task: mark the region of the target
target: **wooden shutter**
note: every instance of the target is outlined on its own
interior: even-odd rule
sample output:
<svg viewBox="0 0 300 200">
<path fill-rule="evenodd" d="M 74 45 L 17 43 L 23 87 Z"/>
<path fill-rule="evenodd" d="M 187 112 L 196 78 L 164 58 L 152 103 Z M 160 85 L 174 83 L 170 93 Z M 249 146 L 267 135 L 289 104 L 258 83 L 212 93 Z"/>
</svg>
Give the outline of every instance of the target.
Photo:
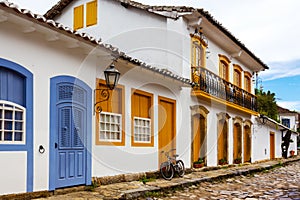
<svg viewBox="0 0 300 200">
<path fill-rule="evenodd" d="M 82 4 L 81 6 L 75 7 L 74 10 L 74 30 L 76 30 L 82 28 L 83 28 L 84 24 L 84 7 Z"/>
<path fill-rule="evenodd" d="M 97 0 L 90 2 L 86 4 L 86 26 L 91 26 L 97 24 Z"/>
<path fill-rule="evenodd" d="M 60 109 L 59 110 L 59 136 L 58 134 L 59 140 L 59 147 L 62 148 L 70 147 L 71 145 L 71 136 L 70 132 L 71 122 L 71 107 L 65 107 Z"/>
</svg>

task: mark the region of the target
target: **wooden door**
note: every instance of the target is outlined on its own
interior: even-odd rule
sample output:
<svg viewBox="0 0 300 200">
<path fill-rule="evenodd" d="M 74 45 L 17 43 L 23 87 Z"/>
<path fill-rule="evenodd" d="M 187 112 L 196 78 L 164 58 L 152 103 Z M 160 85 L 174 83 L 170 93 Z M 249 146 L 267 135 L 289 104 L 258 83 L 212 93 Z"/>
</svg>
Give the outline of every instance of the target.
<svg viewBox="0 0 300 200">
<path fill-rule="evenodd" d="M 193 139 L 192 137 L 193 155 L 192 160 L 193 162 L 197 161 L 200 157 L 203 158 L 207 157 L 206 156 L 206 137 L 205 118 L 201 115 L 198 114 L 193 116 Z"/>
<path fill-rule="evenodd" d="M 270 134 L 270 159 L 274 159 L 275 157 L 275 135 L 272 131 Z"/>
<path fill-rule="evenodd" d="M 233 157 L 234 161 L 236 159 L 241 158 L 242 152 L 242 147 L 241 145 L 242 141 L 242 137 L 241 128 L 240 124 L 234 124 L 233 139 L 233 146 L 234 148 L 233 153 Z"/>
<path fill-rule="evenodd" d="M 160 152 L 163 151 L 168 151 L 174 148 L 176 148 L 176 101 L 174 100 L 162 97 L 159 97 L 159 103 L 158 122 L 159 132 L 158 141 L 159 151 L 158 149 L 159 157 L 159 164 L 167 160 L 166 156 Z M 174 155 L 175 151 L 171 153 Z"/>
<path fill-rule="evenodd" d="M 227 122 L 224 120 L 219 120 L 218 125 L 218 162 L 221 159 L 226 159 L 224 160 L 228 161 L 227 155 L 228 143 L 227 134 L 228 134 Z"/>
<path fill-rule="evenodd" d="M 244 162 L 251 162 L 251 130 L 249 126 L 245 126 L 244 131 Z"/>
</svg>

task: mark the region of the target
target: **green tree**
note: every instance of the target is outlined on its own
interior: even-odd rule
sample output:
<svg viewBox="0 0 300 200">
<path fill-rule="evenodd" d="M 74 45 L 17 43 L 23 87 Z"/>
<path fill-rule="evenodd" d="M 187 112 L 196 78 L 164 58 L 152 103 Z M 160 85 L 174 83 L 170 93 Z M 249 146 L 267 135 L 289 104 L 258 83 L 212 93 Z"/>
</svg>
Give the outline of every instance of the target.
<svg viewBox="0 0 300 200">
<path fill-rule="evenodd" d="M 277 107 L 275 96 L 275 93 L 271 93 L 270 91 L 265 92 L 262 90 L 256 90 L 257 101 L 257 105 L 258 111 L 259 113 L 267 116 L 277 121 L 278 112 Z"/>
</svg>

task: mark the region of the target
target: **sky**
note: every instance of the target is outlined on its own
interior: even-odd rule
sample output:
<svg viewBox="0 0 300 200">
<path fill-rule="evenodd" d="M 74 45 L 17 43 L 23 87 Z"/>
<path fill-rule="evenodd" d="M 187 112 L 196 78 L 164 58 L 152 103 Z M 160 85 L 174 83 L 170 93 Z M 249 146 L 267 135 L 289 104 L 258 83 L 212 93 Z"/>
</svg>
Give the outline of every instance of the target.
<svg viewBox="0 0 300 200">
<path fill-rule="evenodd" d="M 249 1 L 233 0 L 134 0 L 145 4 L 156 5 L 181 5 L 190 6 L 198 8 L 202 8 L 207 11 L 247 47 L 251 51 L 259 58 L 271 68 L 260 74 L 258 83 L 262 86 L 265 91 L 269 91 L 276 93 L 276 100 L 279 106 L 293 110 L 300 111 L 300 42 L 299 38 L 300 34 L 300 14 L 299 10 L 300 4 L 300 0 L 253 0 Z M 43 14 L 59 1 L 57 0 L 9 0 L 22 8 L 26 8 L 38 14 Z"/>
</svg>

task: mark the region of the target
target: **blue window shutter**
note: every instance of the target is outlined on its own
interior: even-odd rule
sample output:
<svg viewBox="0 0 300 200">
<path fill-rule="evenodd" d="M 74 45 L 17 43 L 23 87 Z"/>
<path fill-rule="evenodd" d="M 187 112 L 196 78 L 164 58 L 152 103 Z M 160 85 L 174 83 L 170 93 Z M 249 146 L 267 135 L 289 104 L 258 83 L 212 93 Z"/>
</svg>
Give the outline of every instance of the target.
<svg viewBox="0 0 300 200">
<path fill-rule="evenodd" d="M 10 101 L 26 107 L 25 102 L 26 97 L 25 80 L 24 76 L 12 70 L 10 70 L 0 66 L 0 99 Z"/>
<path fill-rule="evenodd" d="M 60 109 L 59 110 L 59 132 L 58 136 L 59 142 L 59 148 L 63 148 L 70 147 L 71 136 L 70 131 L 71 133 L 70 127 L 71 119 L 71 108 L 69 107 L 65 107 Z"/>
<path fill-rule="evenodd" d="M 73 108 L 73 119 L 74 123 L 73 130 L 73 146 L 76 147 L 83 147 L 84 141 L 83 128 L 84 130 L 83 123 L 83 111 L 77 108 Z"/>
</svg>

